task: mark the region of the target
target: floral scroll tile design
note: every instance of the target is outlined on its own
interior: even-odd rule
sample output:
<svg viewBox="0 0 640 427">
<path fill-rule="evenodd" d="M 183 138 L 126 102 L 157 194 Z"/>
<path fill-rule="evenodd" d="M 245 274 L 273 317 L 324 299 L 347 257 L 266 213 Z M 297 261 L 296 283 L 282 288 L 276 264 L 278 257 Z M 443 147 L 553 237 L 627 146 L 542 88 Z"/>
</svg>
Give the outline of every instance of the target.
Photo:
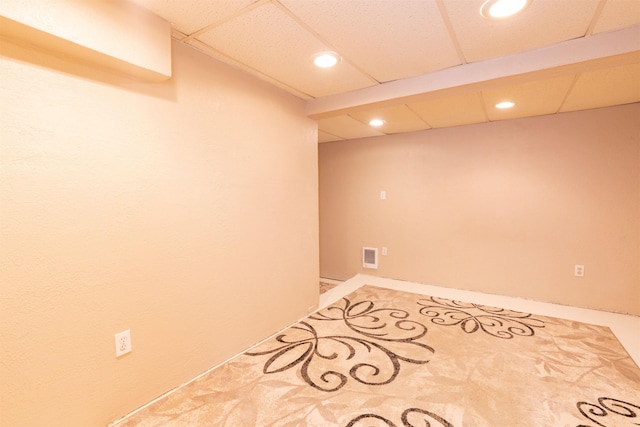
<svg viewBox="0 0 640 427">
<path fill-rule="evenodd" d="M 427 327 L 420 323 L 409 319 L 409 312 L 391 308 L 377 308 L 373 301 L 364 301 L 353 303 L 344 297 L 342 301 L 311 316 L 288 329 L 271 341 L 266 343 L 267 349 L 257 349 L 246 354 L 252 356 L 270 355 L 263 368 L 264 375 L 283 372 L 296 368 L 305 382 L 316 389 L 327 392 L 337 391 L 350 380 L 369 385 L 383 385 L 392 382 L 399 375 L 403 363 L 414 364 L 423 364 L 429 361 L 434 352 L 433 348 L 419 340 L 427 334 Z"/>
<path fill-rule="evenodd" d="M 596 426 L 607 427 L 640 426 L 640 406 L 635 404 L 612 398 L 606 397 L 600 397 L 597 404 L 581 401 L 576 404 L 581 415 L 594 424 L 581 424 L 576 427 L 592 427 Z"/>
<path fill-rule="evenodd" d="M 453 425 L 438 415 L 423 409 L 417 408 L 411 408 L 404 411 L 401 416 L 402 426 L 407 427 L 430 426 L 454 427 Z M 374 427 L 379 426 L 398 427 L 398 425 L 386 418 L 376 414 L 363 414 L 356 417 L 349 422 L 346 427 Z M 438 424 L 433 424 L 435 422 Z"/>
<path fill-rule="evenodd" d="M 511 339 L 515 336 L 532 336 L 536 334 L 534 328 L 544 328 L 544 321 L 534 317 L 530 314 L 472 303 L 468 303 L 434 297 L 417 301 L 421 307 L 419 313 L 431 318 L 431 322 L 438 325 L 451 326 L 459 325 L 464 332 L 473 333 L 480 330 L 491 336 L 504 339 Z"/>
</svg>

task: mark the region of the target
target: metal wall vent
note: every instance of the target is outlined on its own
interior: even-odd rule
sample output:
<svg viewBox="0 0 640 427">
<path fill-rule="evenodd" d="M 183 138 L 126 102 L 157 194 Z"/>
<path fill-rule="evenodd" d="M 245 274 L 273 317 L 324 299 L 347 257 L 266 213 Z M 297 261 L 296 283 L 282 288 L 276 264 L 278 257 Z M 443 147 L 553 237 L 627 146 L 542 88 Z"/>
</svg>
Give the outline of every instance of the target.
<svg viewBox="0 0 640 427">
<path fill-rule="evenodd" d="M 378 249 L 369 247 L 363 247 L 363 268 L 378 269 Z"/>
</svg>

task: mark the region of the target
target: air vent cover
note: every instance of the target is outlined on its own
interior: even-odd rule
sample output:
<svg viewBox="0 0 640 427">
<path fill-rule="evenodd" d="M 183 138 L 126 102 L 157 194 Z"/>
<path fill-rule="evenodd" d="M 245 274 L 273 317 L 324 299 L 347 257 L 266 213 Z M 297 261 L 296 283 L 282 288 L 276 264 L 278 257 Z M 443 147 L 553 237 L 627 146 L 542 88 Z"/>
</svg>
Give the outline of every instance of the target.
<svg viewBox="0 0 640 427">
<path fill-rule="evenodd" d="M 377 258 L 378 253 L 378 249 L 369 247 L 363 247 L 363 268 L 378 269 L 378 256 Z"/>
</svg>

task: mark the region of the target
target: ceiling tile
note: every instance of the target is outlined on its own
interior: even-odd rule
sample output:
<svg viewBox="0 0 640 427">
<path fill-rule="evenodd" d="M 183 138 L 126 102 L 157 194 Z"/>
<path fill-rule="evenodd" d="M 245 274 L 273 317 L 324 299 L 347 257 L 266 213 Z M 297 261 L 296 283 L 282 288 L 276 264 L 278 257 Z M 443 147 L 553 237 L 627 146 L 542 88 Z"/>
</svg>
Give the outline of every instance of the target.
<svg viewBox="0 0 640 427">
<path fill-rule="evenodd" d="M 385 0 L 332 0 L 318 1 L 280 0 L 280 2 L 305 23 L 316 31 L 322 39 L 334 46 L 343 56 L 380 82 L 385 82 L 410 76 L 414 76 L 460 64 L 460 60 L 443 21 L 435 0 L 405 0 L 401 2 Z"/>
<path fill-rule="evenodd" d="M 174 24 L 175 27 L 183 33 L 190 34 L 207 26 L 214 23 L 221 22 L 236 14 L 246 7 L 255 2 L 255 0 L 216 0 L 213 2 L 210 0 L 192 0 L 188 1 L 180 0 L 132 0 L 137 4 L 153 12 Z"/>
<path fill-rule="evenodd" d="M 328 133 L 323 131 L 318 131 L 318 141 L 319 143 L 330 142 L 334 142 L 344 140 L 344 139 Z"/>
<path fill-rule="evenodd" d="M 225 55 L 262 73 L 275 80 L 283 82 L 297 90 L 315 97 L 329 95 L 375 85 L 373 81 L 345 61 L 330 69 L 319 69 L 312 64 L 312 55 L 329 48 L 304 29 L 281 9 L 270 3 L 253 10 L 235 19 L 198 36 L 199 40 Z"/>
<path fill-rule="evenodd" d="M 472 62 L 513 54 L 584 36 L 596 11 L 598 0 L 534 0 L 529 7 L 520 14 L 506 20 L 488 20 L 479 13 L 484 0 L 443 0 L 444 4 L 466 60 Z"/>
<path fill-rule="evenodd" d="M 614 105 L 640 101 L 640 65 L 637 59 L 617 61 L 611 47 L 637 45 L 635 53 L 640 54 L 640 0 L 536 0 L 521 14 L 509 20 L 486 20 L 479 12 L 484 0 L 132 0 L 174 24 L 173 36 L 208 55 L 254 75 L 302 99 L 327 97 L 325 105 L 349 105 L 321 115 L 342 114 L 338 117 L 319 120 L 318 140 L 324 142 L 461 125 Z M 564 71 L 554 66 L 544 73 L 506 74 L 506 80 L 494 79 L 471 86 L 457 80 L 460 63 L 502 58 L 471 66 L 494 67 L 496 62 L 517 63 L 533 56 L 553 64 L 558 60 L 552 52 L 558 43 L 568 46 L 580 43 L 576 58 L 587 48 L 598 55 L 598 63 L 592 66 L 580 61 Z M 336 50 L 346 58 L 333 69 L 318 69 L 311 64 L 312 55 L 323 50 Z M 518 104 L 513 110 L 495 111 L 494 104 L 508 96 Z M 387 121 L 384 127 L 377 129 L 366 124 L 374 113 Z M 448 81 L 447 90 L 430 91 L 427 82 Z M 397 105 L 368 111 L 367 105 Z M 516 57 L 508 57 L 528 50 L 535 51 Z M 616 68 L 591 71 L 595 66 Z M 563 58 L 573 54 L 564 50 Z M 383 103 L 376 97 L 381 92 Z M 184 40 L 184 34 L 193 36 Z"/>
<path fill-rule="evenodd" d="M 439 128 L 485 122 L 487 118 L 484 112 L 479 92 L 449 97 L 432 99 L 409 104 L 408 107 L 417 114 L 433 128 Z"/>
<path fill-rule="evenodd" d="M 588 72 L 581 74 L 578 78 L 572 90 L 561 109 L 562 112 L 602 107 L 629 103 L 640 102 L 640 63 L 630 65 Z"/>
<path fill-rule="evenodd" d="M 519 85 L 508 86 L 482 91 L 482 95 L 487 113 L 491 121 L 519 118 L 549 114 L 555 114 L 559 109 L 575 78 L 574 74 L 555 78 L 541 80 Z M 513 108 L 500 110 L 494 106 L 501 101 L 511 101 L 516 104 Z"/>
<path fill-rule="evenodd" d="M 605 32 L 640 24 L 640 1 L 636 0 L 607 0 L 595 27 L 593 33 Z"/>
<path fill-rule="evenodd" d="M 377 128 L 383 133 L 388 134 L 419 131 L 429 129 L 429 125 L 405 105 L 399 105 L 394 107 L 378 108 L 350 114 L 350 116 L 367 125 L 371 119 L 378 118 L 386 121 L 382 126 Z"/>
<path fill-rule="evenodd" d="M 325 132 L 346 139 L 351 139 L 384 135 L 384 133 L 380 132 L 368 125 L 366 125 L 359 121 L 347 115 L 333 117 L 319 120 L 318 125 L 319 131 Z"/>
<path fill-rule="evenodd" d="M 213 58 L 233 66 L 233 67 L 254 75 L 262 80 L 280 88 L 302 99 L 311 99 L 313 97 L 294 88 L 281 81 L 274 79 L 251 67 L 251 65 L 242 63 L 227 56 L 208 45 L 195 38 L 193 38 L 186 41 L 185 43 Z"/>
</svg>

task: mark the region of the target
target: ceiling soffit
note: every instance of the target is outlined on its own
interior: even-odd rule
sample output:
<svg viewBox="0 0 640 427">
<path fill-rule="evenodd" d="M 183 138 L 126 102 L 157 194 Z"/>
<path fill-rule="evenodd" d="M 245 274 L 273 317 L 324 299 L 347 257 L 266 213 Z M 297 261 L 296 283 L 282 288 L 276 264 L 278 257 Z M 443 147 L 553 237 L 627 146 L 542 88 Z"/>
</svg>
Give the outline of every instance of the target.
<svg viewBox="0 0 640 427">
<path fill-rule="evenodd" d="M 484 89 L 512 84 L 526 83 L 534 80 L 604 68 L 631 64 L 640 62 L 640 26 L 627 29 L 569 41 L 549 47 L 446 69 L 423 75 L 378 85 L 373 87 L 307 101 L 307 114 L 312 117 L 319 118 L 347 112 L 353 109 L 378 107 L 422 100 L 433 96 L 458 95 Z"/>
</svg>

